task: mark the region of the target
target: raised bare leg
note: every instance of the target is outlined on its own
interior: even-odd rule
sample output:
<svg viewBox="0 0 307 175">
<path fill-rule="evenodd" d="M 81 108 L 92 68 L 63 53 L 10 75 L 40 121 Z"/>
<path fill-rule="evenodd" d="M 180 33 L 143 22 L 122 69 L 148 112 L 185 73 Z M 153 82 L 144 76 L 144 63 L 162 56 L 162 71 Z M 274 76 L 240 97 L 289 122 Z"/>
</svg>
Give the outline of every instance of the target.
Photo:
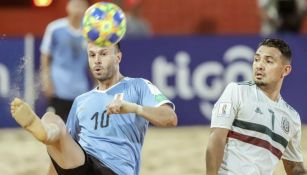
<svg viewBox="0 0 307 175">
<path fill-rule="evenodd" d="M 47 134 L 39 118 L 33 111 L 29 105 L 18 98 L 15 98 L 11 103 L 11 113 L 13 117 L 20 126 L 32 133 L 32 135 L 40 141 L 45 142 L 47 139 Z"/>
<path fill-rule="evenodd" d="M 82 149 L 80 147 L 72 137 L 67 130 L 65 124 L 61 118 L 53 113 L 48 112 L 40 119 L 33 111 L 29 105 L 20 99 L 16 98 L 11 102 L 11 112 L 14 119 L 25 129 L 32 133 L 35 138 L 47 145 L 47 149 L 48 153 L 57 164 L 64 169 L 69 169 L 77 167 L 84 164 L 85 160 L 85 156 Z"/>
</svg>

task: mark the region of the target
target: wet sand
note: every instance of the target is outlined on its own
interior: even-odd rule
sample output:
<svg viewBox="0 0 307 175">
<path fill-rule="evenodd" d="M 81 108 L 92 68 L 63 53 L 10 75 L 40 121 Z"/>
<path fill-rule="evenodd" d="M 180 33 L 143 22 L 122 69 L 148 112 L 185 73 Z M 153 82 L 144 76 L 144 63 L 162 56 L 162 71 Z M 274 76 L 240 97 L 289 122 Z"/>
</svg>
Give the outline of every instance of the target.
<svg viewBox="0 0 307 175">
<path fill-rule="evenodd" d="M 142 162 L 141 175 L 205 175 L 205 151 L 208 139 L 209 132 L 209 128 L 204 126 L 198 126 L 196 127 L 180 127 L 168 129 L 151 127 L 147 134 L 142 154 Z M 50 161 L 44 145 L 37 141 L 28 133 L 20 129 L 0 129 L 0 175 L 46 175 Z M 302 135 L 302 148 L 305 161 L 307 158 L 307 140 L 305 139 L 307 135 L 307 126 L 304 125 Z M 285 175 L 282 164 L 280 164 L 275 171 L 274 175 Z"/>
</svg>

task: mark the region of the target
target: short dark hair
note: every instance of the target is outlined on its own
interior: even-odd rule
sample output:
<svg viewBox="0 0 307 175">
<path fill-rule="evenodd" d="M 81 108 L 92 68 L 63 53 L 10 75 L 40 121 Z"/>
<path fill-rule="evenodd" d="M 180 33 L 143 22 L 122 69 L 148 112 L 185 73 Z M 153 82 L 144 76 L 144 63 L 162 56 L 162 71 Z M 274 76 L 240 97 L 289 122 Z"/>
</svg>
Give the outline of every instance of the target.
<svg viewBox="0 0 307 175">
<path fill-rule="evenodd" d="M 117 44 L 117 48 L 121 51 L 121 45 L 119 41 Z"/>
<path fill-rule="evenodd" d="M 116 47 L 118 52 L 121 52 L 121 46 L 120 42 L 119 42 L 115 44 Z"/>
<path fill-rule="evenodd" d="M 284 41 L 280 39 L 272 38 L 266 38 L 260 42 L 258 46 L 258 47 L 263 46 L 272 47 L 277 49 L 281 52 L 283 57 L 285 57 L 285 58 L 290 64 L 292 61 L 292 53 L 290 48 L 288 44 Z"/>
</svg>

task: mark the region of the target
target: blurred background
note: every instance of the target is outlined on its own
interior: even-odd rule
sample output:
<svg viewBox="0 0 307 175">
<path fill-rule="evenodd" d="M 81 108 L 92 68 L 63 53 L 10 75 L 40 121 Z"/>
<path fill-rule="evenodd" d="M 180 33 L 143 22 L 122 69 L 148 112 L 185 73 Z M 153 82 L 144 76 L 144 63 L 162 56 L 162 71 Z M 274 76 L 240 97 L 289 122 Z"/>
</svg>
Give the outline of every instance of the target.
<svg viewBox="0 0 307 175">
<path fill-rule="evenodd" d="M 307 123 L 306 101 L 307 97 L 306 64 L 307 28 L 306 11 L 307 3 L 303 0 L 187 0 L 108 0 L 120 5 L 127 14 L 128 24 L 127 34 L 122 41 L 123 59 L 121 65 L 121 71 L 125 76 L 134 77 L 142 77 L 151 81 L 169 98 L 175 103 L 179 121 L 179 127 L 174 129 L 163 129 L 151 127 L 144 144 L 142 174 L 176 175 L 183 174 L 204 174 L 205 166 L 205 151 L 208 134 L 212 107 L 228 83 L 232 81 L 243 81 L 251 79 L 251 64 L 257 44 L 265 37 L 276 37 L 281 38 L 288 42 L 293 52 L 293 71 L 285 80 L 282 90 L 282 97 L 300 113 L 303 125 Z M 41 61 L 40 45 L 47 26 L 50 22 L 66 16 L 66 0 L 0 0 L 0 135 L 0 174 L 7 175 L 41 175 L 46 174 L 49 160 L 44 147 L 25 132 L 19 129 L 15 121 L 11 119 L 9 111 L 9 103 L 15 97 L 24 98 L 40 116 L 46 111 L 48 98 L 42 91 L 42 83 L 39 76 Z M 306 157 L 307 145 L 303 142 L 304 157 Z M 284 174 L 280 165 L 275 174 Z M 100 1 L 94 0 L 89 0 L 90 5 Z M 303 138 L 307 133 L 304 125 L 303 132 Z"/>
</svg>

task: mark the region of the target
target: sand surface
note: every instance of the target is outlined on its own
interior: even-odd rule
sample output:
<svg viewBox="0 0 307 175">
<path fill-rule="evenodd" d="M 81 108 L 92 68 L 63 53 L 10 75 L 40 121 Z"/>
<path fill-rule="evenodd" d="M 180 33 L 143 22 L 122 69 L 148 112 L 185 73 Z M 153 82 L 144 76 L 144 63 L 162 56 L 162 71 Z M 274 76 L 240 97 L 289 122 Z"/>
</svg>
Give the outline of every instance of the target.
<svg viewBox="0 0 307 175">
<path fill-rule="evenodd" d="M 208 139 L 209 132 L 209 128 L 204 126 L 198 126 L 196 127 L 181 127 L 169 129 L 157 128 L 150 128 L 147 134 L 142 154 L 142 162 L 141 175 L 205 175 L 205 151 Z M 50 160 L 46 152 L 45 146 L 37 141 L 28 133 L 20 129 L 0 129 L 0 175 L 46 175 Z M 302 130 L 302 148 L 305 161 L 307 158 L 307 139 L 303 139 L 307 137 L 307 126 L 304 126 Z M 285 175 L 282 165 L 280 163 L 275 171 L 274 175 Z M 306 168 L 307 163 L 304 163 Z"/>
</svg>

